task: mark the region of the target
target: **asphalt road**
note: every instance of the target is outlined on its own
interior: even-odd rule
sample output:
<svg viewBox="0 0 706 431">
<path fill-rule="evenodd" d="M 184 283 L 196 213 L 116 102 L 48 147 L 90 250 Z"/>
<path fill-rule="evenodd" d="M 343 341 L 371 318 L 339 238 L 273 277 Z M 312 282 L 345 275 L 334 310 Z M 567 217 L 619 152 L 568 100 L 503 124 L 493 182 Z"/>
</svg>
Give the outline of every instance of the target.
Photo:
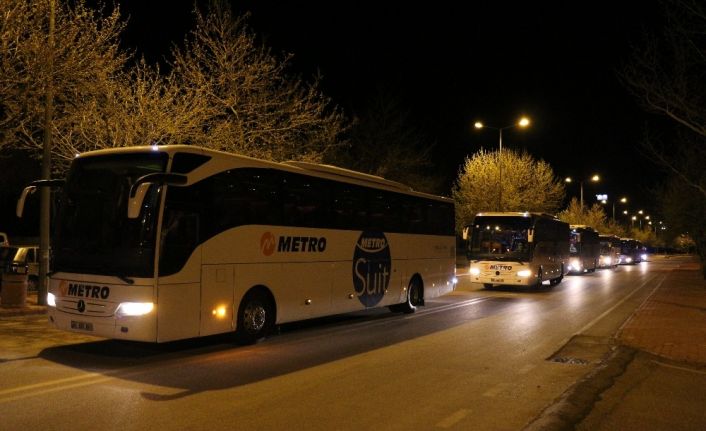
<svg viewBox="0 0 706 431">
<path fill-rule="evenodd" d="M 254 346 L 236 347 L 226 336 L 159 345 L 117 342 L 49 330 L 44 316 L 29 316 L 0 320 L 0 430 L 50 429 L 55 430 L 215 430 L 296 430 L 435 429 L 520 430 L 598 363 L 611 347 L 611 335 L 663 279 L 672 262 L 658 261 L 571 277 L 550 290 L 483 289 L 462 279 L 456 292 L 431 301 L 414 315 L 393 314 L 384 309 L 281 326 L 279 333 Z"/>
</svg>

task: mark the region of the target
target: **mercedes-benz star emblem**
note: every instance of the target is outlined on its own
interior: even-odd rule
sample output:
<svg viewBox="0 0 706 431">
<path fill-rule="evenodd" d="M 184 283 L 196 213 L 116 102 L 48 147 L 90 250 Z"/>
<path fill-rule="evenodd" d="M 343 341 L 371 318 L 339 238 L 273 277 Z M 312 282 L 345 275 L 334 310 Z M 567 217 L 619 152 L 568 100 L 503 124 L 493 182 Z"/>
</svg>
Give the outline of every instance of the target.
<svg viewBox="0 0 706 431">
<path fill-rule="evenodd" d="M 79 300 L 77 304 L 77 310 L 82 313 L 84 312 L 86 308 L 86 304 L 85 304 L 84 300 Z"/>
</svg>

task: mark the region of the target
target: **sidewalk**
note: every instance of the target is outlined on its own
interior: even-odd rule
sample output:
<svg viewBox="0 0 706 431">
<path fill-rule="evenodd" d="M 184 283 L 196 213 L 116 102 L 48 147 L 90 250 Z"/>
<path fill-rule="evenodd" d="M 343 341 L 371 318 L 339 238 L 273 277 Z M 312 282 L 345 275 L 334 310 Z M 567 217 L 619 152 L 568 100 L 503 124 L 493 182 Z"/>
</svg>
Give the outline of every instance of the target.
<svg viewBox="0 0 706 431">
<path fill-rule="evenodd" d="M 664 272 L 666 277 L 615 334 L 617 345 L 608 358 L 570 388 L 526 427 L 524 431 L 557 431 L 571 429 L 579 431 L 630 431 L 635 430 L 668 431 L 706 429 L 706 415 L 703 410 L 706 405 L 706 285 L 696 260 L 680 257 L 676 268 Z"/>
<path fill-rule="evenodd" d="M 706 365 L 706 282 L 701 275 L 698 262 L 684 262 L 678 269 L 669 273 L 665 281 L 647 300 L 622 327 L 617 337 L 621 344 L 671 360 L 693 364 Z"/>
<path fill-rule="evenodd" d="M 2 304 L 0 304 L 0 319 L 7 317 L 11 317 L 29 315 L 42 314 L 46 314 L 46 306 L 37 305 L 37 292 L 28 292 L 26 303 L 24 307 L 2 307 Z"/>
</svg>

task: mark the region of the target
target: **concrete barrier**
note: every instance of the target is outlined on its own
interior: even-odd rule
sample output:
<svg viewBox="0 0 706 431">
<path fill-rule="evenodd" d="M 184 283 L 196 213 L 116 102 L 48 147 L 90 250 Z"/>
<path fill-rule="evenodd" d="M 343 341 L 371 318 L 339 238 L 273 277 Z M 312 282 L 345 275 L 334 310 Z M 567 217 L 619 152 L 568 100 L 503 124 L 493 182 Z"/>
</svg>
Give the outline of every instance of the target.
<svg viewBox="0 0 706 431">
<path fill-rule="evenodd" d="M 4 308 L 15 307 L 25 307 L 27 298 L 28 278 L 28 274 L 22 274 L 4 273 L 2 276 L 2 286 L 0 292 L 0 306 Z"/>
</svg>

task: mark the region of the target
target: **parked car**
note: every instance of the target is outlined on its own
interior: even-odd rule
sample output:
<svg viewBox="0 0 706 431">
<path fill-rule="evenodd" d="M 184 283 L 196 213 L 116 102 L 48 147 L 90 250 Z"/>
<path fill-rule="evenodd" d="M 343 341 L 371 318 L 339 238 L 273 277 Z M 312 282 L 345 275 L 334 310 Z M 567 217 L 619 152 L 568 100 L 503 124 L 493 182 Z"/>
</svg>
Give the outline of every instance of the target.
<svg viewBox="0 0 706 431">
<path fill-rule="evenodd" d="M 11 261 L 6 264 L 6 272 L 28 275 L 28 290 L 36 290 L 38 282 L 39 268 L 39 246 L 19 246 L 17 247 L 8 247 L 8 249 L 15 249 L 14 254 Z"/>
</svg>

